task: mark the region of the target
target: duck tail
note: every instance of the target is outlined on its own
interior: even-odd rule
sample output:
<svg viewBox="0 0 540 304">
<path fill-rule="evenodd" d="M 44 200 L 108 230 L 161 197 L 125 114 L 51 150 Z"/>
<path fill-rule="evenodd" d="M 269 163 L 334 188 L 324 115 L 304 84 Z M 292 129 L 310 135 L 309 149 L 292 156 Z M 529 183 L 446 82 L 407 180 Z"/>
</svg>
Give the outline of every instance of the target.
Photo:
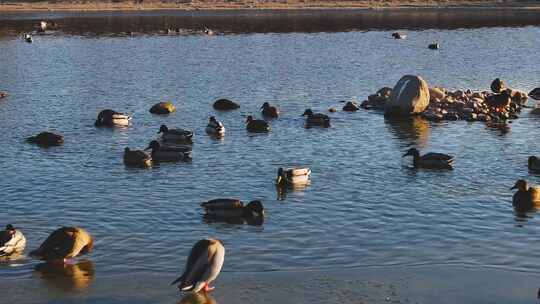
<svg viewBox="0 0 540 304">
<path fill-rule="evenodd" d="M 170 284 L 170 285 L 174 285 L 178 283 L 179 282 L 184 280 L 184 275 L 183 275 L 179 277 Z"/>
</svg>

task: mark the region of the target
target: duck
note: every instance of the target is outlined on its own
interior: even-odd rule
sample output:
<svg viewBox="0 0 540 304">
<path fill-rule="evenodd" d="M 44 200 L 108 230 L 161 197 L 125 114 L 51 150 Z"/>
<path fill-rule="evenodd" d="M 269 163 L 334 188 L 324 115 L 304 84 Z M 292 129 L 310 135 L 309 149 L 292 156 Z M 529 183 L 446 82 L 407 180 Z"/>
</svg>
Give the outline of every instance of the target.
<svg viewBox="0 0 540 304">
<path fill-rule="evenodd" d="M 159 102 L 152 106 L 149 111 L 150 113 L 160 115 L 164 115 L 169 114 L 176 111 L 176 109 L 175 105 L 171 102 Z"/>
<path fill-rule="evenodd" d="M 405 39 L 406 37 L 406 35 L 404 34 L 402 34 L 398 32 L 394 32 L 393 34 L 392 32 L 392 37 L 395 39 Z"/>
<path fill-rule="evenodd" d="M 23 39 L 28 43 L 32 43 L 33 41 L 32 35 L 27 33 L 23 35 Z"/>
<path fill-rule="evenodd" d="M 438 50 L 439 48 L 439 44 L 437 43 L 433 43 L 428 45 L 428 49 L 434 50 Z"/>
<path fill-rule="evenodd" d="M 123 127 L 128 126 L 132 118 L 128 115 L 124 113 L 117 112 L 113 110 L 109 109 L 105 109 L 99 113 L 95 122 L 95 127 Z"/>
<path fill-rule="evenodd" d="M 240 105 L 237 103 L 228 99 L 227 99 L 221 98 L 223 99 L 219 99 L 214 102 L 213 107 L 215 110 L 224 111 L 234 110 L 240 108 Z"/>
<path fill-rule="evenodd" d="M 165 125 L 161 125 L 158 134 L 160 133 L 162 134 L 161 138 L 166 142 L 175 142 L 188 143 L 192 143 L 193 132 L 192 131 L 179 128 L 177 129 L 170 129 Z"/>
<path fill-rule="evenodd" d="M 26 239 L 22 232 L 14 227 L 12 224 L 8 224 L 5 229 L 5 230 L 0 232 L 0 257 L 8 257 L 17 253 L 20 253 L 24 251 L 26 244 Z"/>
<path fill-rule="evenodd" d="M 453 170 L 453 156 L 445 154 L 439 153 L 428 153 L 421 156 L 419 151 L 415 148 L 411 148 L 402 156 L 405 157 L 411 155 L 413 156 L 413 166 L 416 168 L 444 169 Z"/>
<path fill-rule="evenodd" d="M 267 102 L 263 103 L 263 104 L 261 108 L 263 116 L 271 118 L 278 118 L 280 113 L 278 108 L 274 106 L 269 106 L 271 105 Z"/>
<path fill-rule="evenodd" d="M 40 21 L 40 25 L 38 31 L 39 32 L 45 32 L 47 28 L 47 22 L 45 21 Z"/>
<path fill-rule="evenodd" d="M 534 172 L 540 173 L 540 158 L 539 158 L 535 156 L 530 156 L 528 159 L 528 167 L 529 171 Z"/>
<path fill-rule="evenodd" d="M 314 126 L 326 127 L 330 127 L 330 120 L 329 116 L 326 115 L 321 113 L 315 113 L 310 109 L 306 109 L 302 116 L 307 116 L 305 124 L 307 128 Z"/>
<path fill-rule="evenodd" d="M 257 133 L 263 133 L 268 132 L 271 130 L 270 126 L 266 121 L 262 120 L 254 120 L 252 116 L 248 115 L 246 121 L 246 128 L 248 132 Z"/>
<path fill-rule="evenodd" d="M 209 119 L 208 125 L 207 125 L 206 129 L 205 129 L 208 134 L 218 137 L 222 137 L 225 133 L 225 129 L 223 123 L 219 121 L 217 121 L 215 117 L 211 116 Z"/>
<path fill-rule="evenodd" d="M 64 136 L 49 132 L 42 132 L 38 134 L 39 135 L 29 137 L 27 138 L 27 142 L 31 143 L 36 144 L 43 147 L 58 146 L 62 145 L 64 142 Z"/>
<path fill-rule="evenodd" d="M 190 147 L 182 146 L 173 146 L 161 144 L 158 141 L 154 140 L 149 143 L 149 146 L 144 150 L 151 150 L 151 157 L 153 161 L 158 162 L 165 162 L 188 161 L 191 159 L 191 154 Z"/>
<path fill-rule="evenodd" d="M 498 78 L 497 78 L 493 80 L 490 86 L 491 89 L 493 93 L 502 93 L 505 89 L 506 87 L 504 81 Z"/>
<path fill-rule="evenodd" d="M 512 204 L 514 208 L 521 210 L 527 210 L 532 209 L 540 205 L 540 188 L 537 186 L 531 186 L 530 188 L 526 180 L 521 179 L 517 180 L 513 187 L 509 189 L 517 189 L 517 192 L 513 195 L 513 199 Z"/>
<path fill-rule="evenodd" d="M 0 91 L 0 99 L 4 98 L 8 96 L 8 93 L 4 91 Z"/>
<path fill-rule="evenodd" d="M 128 147 L 126 147 L 124 151 L 123 159 L 124 163 L 126 166 L 137 167 L 147 168 L 151 167 L 152 163 L 152 159 L 151 155 L 141 150 L 132 150 Z"/>
<path fill-rule="evenodd" d="M 502 92 L 498 94 L 494 94 L 489 96 L 485 99 L 485 103 L 489 106 L 493 108 L 499 109 L 503 109 L 511 104 L 511 97 L 508 91 L 507 90 L 503 90 Z"/>
<path fill-rule="evenodd" d="M 209 238 L 197 241 L 190 251 L 183 274 L 171 283 L 171 285 L 178 284 L 179 291 L 189 291 L 196 293 L 202 290 L 205 292 L 213 291 L 214 287 L 209 286 L 218 276 L 223 266 L 225 254 L 225 249 L 222 241 L 217 239 Z"/>
<path fill-rule="evenodd" d="M 39 248 L 31 252 L 30 255 L 46 261 L 63 261 L 64 263 L 73 258 L 91 252 L 93 249 L 94 241 L 92 236 L 84 229 L 77 227 L 61 227 L 51 233 L 47 239 L 43 242 Z"/>
<path fill-rule="evenodd" d="M 204 219 L 212 221 L 223 221 L 233 223 L 244 223 L 244 221 L 250 224 L 261 225 L 265 214 L 263 203 L 257 200 L 249 202 L 248 204 L 244 206 L 243 202 L 237 199 L 220 198 L 201 203 L 201 205 L 205 211 Z"/>
<path fill-rule="evenodd" d="M 540 87 L 536 88 L 532 90 L 528 93 L 528 96 L 535 100 L 540 100 Z"/>
<path fill-rule="evenodd" d="M 215 32 L 212 30 L 208 28 L 205 28 L 204 31 L 205 34 L 210 36 L 215 35 Z"/>
<path fill-rule="evenodd" d="M 279 186 L 307 186 L 310 182 L 310 177 L 311 171 L 308 167 L 288 168 L 284 168 L 279 167 L 277 173 L 276 184 Z"/>
<path fill-rule="evenodd" d="M 359 110 L 359 107 L 355 102 L 349 101 L 343 107 L 343 111 L 351 112 L 355 112 L 355 111 Z"/>
</svg>

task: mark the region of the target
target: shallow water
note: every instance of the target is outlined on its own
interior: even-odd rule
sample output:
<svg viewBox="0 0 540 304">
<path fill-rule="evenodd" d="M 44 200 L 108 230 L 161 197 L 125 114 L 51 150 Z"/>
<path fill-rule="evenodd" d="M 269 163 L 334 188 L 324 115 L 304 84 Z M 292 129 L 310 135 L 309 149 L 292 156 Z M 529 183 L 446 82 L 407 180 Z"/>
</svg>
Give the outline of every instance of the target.
<svg viewBox="0 0 540 304">
<path fill-rule="evenodd" d="M 129 37 L 62 35 L 36 36 L 33 45 L 22 42 L 18 37 L 8 36 L 0 39 L 0 89 L 10 92 L 9 98 L 0 100 L 0 139 L 3 156 L 0 224 L 12 223 L 26 234 L 29 249 L 36 248 L 49 232 L 63 225 L 77 225 L 88 229 L 96 238 L 96 250 L 89 256 L 96 278 L 135 273 L 159 273 L 173 278 L 182 269 L 187 253 L 196 240 L 210 236 L 222 239 L 227 249 L 224 272 L 260 272 L 276 270 L 333 269 L 379 265 L 414 265 L 457 264 L 540 273 L 539 254 L 530 246 L 540 240 L 539 216 L 516 217 L 511 206 L 511 187 L 518 177 L 540 184 L 540 177 L 527 173 L 526 157 L 538 154 L 540 120 L 528 116 L 528 110 L 506 127 L 493 128 L 481 123 L 453 122 L 432 124 L 421 120 L 398 122 L 386 120 L 379 112 L 331 113 L 332 129 L 305 129 L 300 115 L 306 107 L 322 112 L 332 106 L 341 107 L 341 100 L 362 100 L 383 86 L 392 86 L 405 73 L 421 74 L 430 84 L 454 88 L 487 89 L 495 76 L 506 80 L 512 87 L 527 91 L 539 85 L 538 73 L 540 45 L 535 43 L 540 27 L 441 30 L 439 29 L 407 31 L 407 40 L 391 40 L 389 31 L 314 33 L 237 34 L 210 37 L 199 35 L 172 36 L 148 35 Z M 126 169 L 121 161 L 124 147 L 144 148 L 163 124 L 195 130 L 192 163 L 165 164 L 148 170 Z M 262 227 L 204 223 L 199 203 L 217 197 L 236 197 L 245 201 L 262 199 L 268 215 Z M 285 200 L 279 201 L 273 182 L 278 166 L 303 164 L 312 167 L 312 184 L 306 190 L 288 193 Z M 400 157 L 409 146 L 456 155 L 455 170 L 448 172 L 411 170 L 409 160 Z M 243 123 L 246 115 L 256 113 L 265 100 L 280 106 L 283 116 L 271 122 L 272 132 L 267 135 L 247 135 Z M 134 114 L 132 127 L 118 130 L 97 129 L 92 125 L 98 112 L 106 107 Z M 0 265 L 1 279 L 38 279 L 35 260 L 24 260 Z M 49 129 L 65 135 L 65 146 L 45 149 L 25 143 L 24 138 Z M 228 132 L 223 140 L 213 140 L 203 132 L 210 114 L 223 121 Z M 164 118 L 147 113 L 152 104 L 171 99 L 177 106 L 177 112 Z M 223 96 L 240 102 L 242 109 L 227 113 L 214 112 L 210 104 Z M 428 50 L 426 45 L 437 40 L 442 46 L 439 51 Z"/>
</svg>

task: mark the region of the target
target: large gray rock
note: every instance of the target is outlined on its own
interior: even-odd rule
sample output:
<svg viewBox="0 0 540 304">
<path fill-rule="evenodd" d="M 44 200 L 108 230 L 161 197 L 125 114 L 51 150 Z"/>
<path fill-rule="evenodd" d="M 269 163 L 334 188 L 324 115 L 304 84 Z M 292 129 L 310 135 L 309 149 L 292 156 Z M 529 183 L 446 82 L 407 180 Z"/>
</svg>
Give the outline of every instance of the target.
<svg viewBox="0 0 540 304">
<path fill-rule="evenodd" d="M 423 112 L 429 104 L 430 98 L 429 88 L 427 82 L 418 76 L 410 75 L 406 75 L 399 80 L 393 89 L 389 99 L 386 105 L 386 109 L 385 114 L 389 115 L 406 116 Z"/>
</svg>

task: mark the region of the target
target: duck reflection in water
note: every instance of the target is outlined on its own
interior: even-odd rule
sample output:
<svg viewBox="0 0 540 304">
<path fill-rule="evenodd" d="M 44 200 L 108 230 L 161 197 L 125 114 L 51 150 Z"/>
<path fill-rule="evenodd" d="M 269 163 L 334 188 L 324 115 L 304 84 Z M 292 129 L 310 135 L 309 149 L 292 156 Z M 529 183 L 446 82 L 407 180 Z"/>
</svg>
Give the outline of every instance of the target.
<svg viewBox="0 0 540 304">
<path fill-rule="evenodd" d="M 208 293 L 204 292 L 199 292 L 197 293 L 189 293 L 184 296 L 177 304 L 217 304 L 217 303 L 213 297 Z"/>
<path fill-rule="evenodd" d="M 407 146 L 416 146 L 420 148 L 425 148 L 428 144 L 430 133 L 430 123 L 420 116 L 404 117 L 399 117 L 385 116 L 385 123 L 391 134 Z"/>
<path fill-rule="evenodd" d="M 60 290 L 71 292 L 82 291 L 88 289 L 93 281 L 95 272 L 93 263 L 89 260 L 80 260 L 73 264 L 69 264 L 54 262 L 41 263 L 35 266 L 35 271 L 38 272 L 46 284 Z"/>
</svg>

